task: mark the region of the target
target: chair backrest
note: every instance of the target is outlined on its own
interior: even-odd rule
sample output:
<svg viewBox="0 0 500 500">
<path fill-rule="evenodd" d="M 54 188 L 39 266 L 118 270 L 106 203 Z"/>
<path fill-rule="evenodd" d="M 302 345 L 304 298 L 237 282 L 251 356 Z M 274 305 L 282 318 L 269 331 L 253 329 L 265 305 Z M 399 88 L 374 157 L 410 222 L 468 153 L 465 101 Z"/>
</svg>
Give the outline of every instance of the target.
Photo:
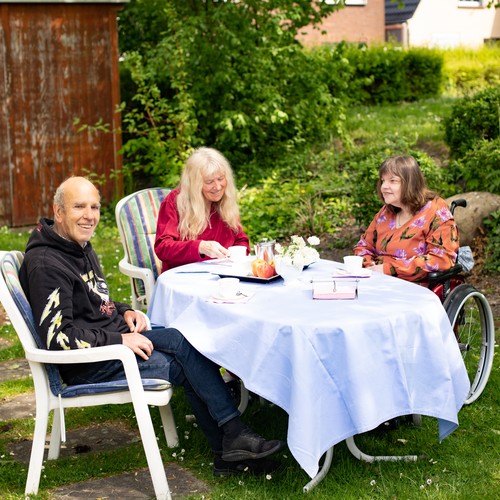
<svg viewBox="0 0 500 500">
<path fill-rule="evenodd" d="M 35 348 L 39 348 L 44 349 L 36 327 L 32 312 L 32 310 L 19 280 L 19 271 L 24 259 L 24 253 L 19 251 L 11 251 L 0 253 L 0 299 L 8 315 L 25 351 Z M 66 387 L 61 378 L 57 367 L 52 364 L 44 364 L 49 386 L 53 394 L 57 395 L 64 391 Z"/>
<path fill-rule="evenodd" d="M 154 251 L 158 213 L 161 203 L 171 190 L 167 188 L 149 188 L 131 194 L 119 201 L 115 210 L 117 224 L 125 254 L 129 263 L 137 267 L 151 269 L 156 280 L 161 272 L 161 262 L 157 257 Z M 133 279 L 133 285 L 136 296 L 141 296 L 145 294 L 144 286 L 141 280 Z"/>
</svg>

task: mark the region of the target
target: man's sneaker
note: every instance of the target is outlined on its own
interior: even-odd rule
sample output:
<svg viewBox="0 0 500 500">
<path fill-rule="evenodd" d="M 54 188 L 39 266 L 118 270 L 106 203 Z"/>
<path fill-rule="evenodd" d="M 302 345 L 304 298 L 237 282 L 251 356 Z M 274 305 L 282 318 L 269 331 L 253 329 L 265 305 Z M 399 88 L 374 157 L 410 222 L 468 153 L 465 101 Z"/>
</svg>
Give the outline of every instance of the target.
<svg viewBox="0 0 500 500">
<path fill-rule="evenodd" d="M 226 461 L 219 457 L 216 457 L 214 461 L 213 474 L 218 477 L 238 475 L 240 474 L 265 475 L 273 473 L 281 466 L 280 462 L 268 458 L 255 460 L 248 460 L 237 462 Z"/>
<path fill-rule="evenodd" d="M 264 458 L 281 450 L 285 447 L 285 443 L 278 440 L 273 440 L 267 441 L 262 437 L 256 433 L 245 427 L 237 437 L 231 440 L 226 436 L 223 437 L 222 446 L 223 448 L 222 459 L 226 461 L 235 462 L 239 462 L 247 460 L 254 460 Z"/>
</svg>

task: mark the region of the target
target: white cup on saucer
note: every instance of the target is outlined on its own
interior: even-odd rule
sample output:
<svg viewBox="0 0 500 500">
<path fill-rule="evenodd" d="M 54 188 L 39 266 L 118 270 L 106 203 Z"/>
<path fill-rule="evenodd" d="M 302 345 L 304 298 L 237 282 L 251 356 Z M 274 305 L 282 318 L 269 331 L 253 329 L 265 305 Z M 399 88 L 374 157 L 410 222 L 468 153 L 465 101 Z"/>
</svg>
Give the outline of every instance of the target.
<svg viewBox="0 0 500 500">
<path fill-rule="evenodd" d="M 226 299 L 236 298 L 239 291 L 239 286 L 240 280 L 237 278 L 222 278 L 218 280 L 218 297 Z"/>
<path fill-rule="evenodd" d="M 228 256 L 231 261 L 235 263 L 239 263 L 245 260 L 246 258 L 247 250 L 245 246 L 232 246 L 228 247 Z"/>
<path fill-rule="evenodd" d="M 344 262 L 345 268 L 349 273 L 355 273 L 361 271 L 363 262 L 363 258 L 362 256 L 350 255 L 351 256 L 346 256 L 343 258 Z"/>
</svg>

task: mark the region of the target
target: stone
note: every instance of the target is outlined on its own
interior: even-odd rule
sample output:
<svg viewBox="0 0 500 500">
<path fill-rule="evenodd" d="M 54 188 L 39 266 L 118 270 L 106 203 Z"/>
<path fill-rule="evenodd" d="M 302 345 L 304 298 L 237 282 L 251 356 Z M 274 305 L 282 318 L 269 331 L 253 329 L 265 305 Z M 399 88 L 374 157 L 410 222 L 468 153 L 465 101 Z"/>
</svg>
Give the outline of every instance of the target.
<svg viewBox="0 0 500 500">
<path fill-rule="evenodd" d="M 454 216 L 459 229 L 460 241 L 461 246 L 469 246 L 473 247 L 474 239 L 478 236 L 484 233 L 484 229 L 483 220 L 492 213 L 500 209 L 500 196 L 492 193 L 484 192 L 470 192 L 455 195 L 446 199 L 446 202 L 450 205 L 452 201 L 462 198 L 467 201 L 467 208 L 457 207 L 455 210 Z"/>
</svg>

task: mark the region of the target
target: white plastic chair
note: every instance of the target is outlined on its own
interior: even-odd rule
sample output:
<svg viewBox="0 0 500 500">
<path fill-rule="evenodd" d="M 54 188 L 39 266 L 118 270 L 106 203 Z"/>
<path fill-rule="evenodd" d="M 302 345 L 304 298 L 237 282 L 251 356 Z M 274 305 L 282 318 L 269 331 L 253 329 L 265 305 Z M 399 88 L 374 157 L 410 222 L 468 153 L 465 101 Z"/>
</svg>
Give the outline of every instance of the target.
<svg viewBox="0 0 500 500">
<path fill-rule="evenodd" d="M 167 188 L 148 188 L 131 194 L 120 200 L 115 207 L 115 215 L 120 237 L 124 250 L 124 256 L 119 263 L 119 270 L 130 278 L 132 306 L 136 309 L 146 308 L 150 301 L 156 280 L 161 271 L 161 262 L 157 257 L 154 251 L 158 213 L 161 203 L 171 190 Z"/>
<path fill-rule="evenodd" d="M 64 408 L 96 406 L 107 404 L 120 404 L 132 402 L 157 499 L 170 499 L 171 496 L 148 405 L 154 405 L 159 407 L 167 445 L 172 448 L 179 444 L 171 407 L 169 403 L 174 390 L 168 381 L 157 379 L 141 379 L 136 359 L 132 350 L 122 344 L 74 350 L 52 351 L 41 348 L 31 309 L 19 281 L 18 274 L 25 255 L 20 251 L 2 252 L 0 254 L 0 300 L 21 342 L 31 369 L 35 389 L 36 409 L 36 419 L 25 494 L 37 494 L 40 480 L 50 411 L 54 410 L 54 415 L 48 455 L 49 460 L 58 459 L 61 441 L 65 441 Z M 110 360 L 117 359 L 122 361 L 126 375 L 126 380 L 105 383 L 68 386 L 62 382 L 57 368 L 57 364 L 84 363 Z"/>
</svg>

